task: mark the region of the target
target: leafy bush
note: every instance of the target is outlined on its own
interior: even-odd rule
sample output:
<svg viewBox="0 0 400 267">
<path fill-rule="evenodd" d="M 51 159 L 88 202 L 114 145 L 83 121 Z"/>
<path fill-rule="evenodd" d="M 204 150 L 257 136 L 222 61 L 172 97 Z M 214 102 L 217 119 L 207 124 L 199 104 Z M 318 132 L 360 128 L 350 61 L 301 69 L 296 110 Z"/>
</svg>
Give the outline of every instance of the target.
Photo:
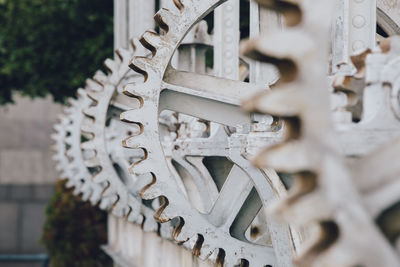
<svg viewBox="0 0 400 267">
<path fill-rule="evenodd" d="M 56 192 L 47 207 L 46 212 L 46 220 L 42 236 L 42 242 L 47 249 L 50 257 L 50 262 L 52 267 L 101 267 L 112 266 L 112 260 L 101 250 L 100 245 L 107 243 L 106 214 L 97 207 L 93 207 L 90 203 L 82 201 L 79 196 L 73 195 L 72 190 L 64 188 L 66 181 L 59 180 L 56 186 Z"/>
<path fill-rule="evenodd" d="M 0 0 L 0 105 L 12 101 L 12 91 L 18 91 L 24 95 L 33 97 L 51 94 L 56 101 L 63 101 L 66 97 L 74 95 L 77 88 L 84 86 L 84 82 L 87 77 L 91 77 L 96 70 L 102 67 L 103 60 L 113 55 L 113 0 Z"/>
</svg>

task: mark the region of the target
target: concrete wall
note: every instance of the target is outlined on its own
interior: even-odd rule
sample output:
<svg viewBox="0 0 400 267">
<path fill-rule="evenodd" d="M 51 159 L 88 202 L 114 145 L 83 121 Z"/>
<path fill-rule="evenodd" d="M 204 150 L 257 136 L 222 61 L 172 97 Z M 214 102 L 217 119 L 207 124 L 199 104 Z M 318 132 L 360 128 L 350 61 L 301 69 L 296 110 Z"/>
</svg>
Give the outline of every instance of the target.
<svg viewBox="0 0 400 267">
<path fill-rule="evenodd" d="M 8 105 L 0 108 L 0 184 L 53 184 L 57 174 L 54 168 L 54 163 L 51 159 L 52 153 L 50 149 L 52 142 L 49 135 L 53 132 L 52 128 L 57 116 L 61 112 L 61 107 L 53 103 L 50 98 L 32 100 L 28 98 L 16 97 L 16 105 Z"/>
<path fill-rule="evenodd" d="M 16 104 L 0 107 L 0 254 L 37 253 L 45 251 L 39 242 L 45 217 L 45 206 L 54 191 L 54 184 L 58 175 L 55 169 L 55 164 L 51 159 L 53 152 L 49 150 L 52 143 L 50 135 L 53 131 L 52 127 L 61 110 L 60 106 L 53 103 L 50 98 L 33 100 L 23 97 L 15 96 Z M 7 263 L 0 263 L 0 266 L 24 266 Z"/>
</svg>

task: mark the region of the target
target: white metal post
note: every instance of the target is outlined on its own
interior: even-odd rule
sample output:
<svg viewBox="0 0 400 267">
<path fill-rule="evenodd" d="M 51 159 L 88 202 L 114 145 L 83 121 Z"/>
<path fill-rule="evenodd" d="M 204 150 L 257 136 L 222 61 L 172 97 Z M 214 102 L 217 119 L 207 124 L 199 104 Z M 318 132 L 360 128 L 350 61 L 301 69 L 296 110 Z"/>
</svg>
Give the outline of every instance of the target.
<svg viewBox="0 0 400 267">
<path fill-rule="evenodd" d="M 215 10 L 214 17 L 214 71 L 216 76 L 238 80 L 239 76 L 239 47 L 240 33 L 239 29 L 240 11 L 240 3 L 236 0 L 229 0 Z"/>
<path fill-rule="evenodd" d="M 154 21 L 153 17 L 155 13 L 155 0 L 129 0 L 129 11 L 128 15 L 129 29 L 129 38 L 135 37 L 139 37 L 147 30 L 154 28 Z"/>
<path fill-rule="evenodd" d="M 127 48 L 128 40 L 128 35 L 127 14 L 127 0 L 114 0 L 114 50 L 122 47 L 123 48 Z"/>
</svg>

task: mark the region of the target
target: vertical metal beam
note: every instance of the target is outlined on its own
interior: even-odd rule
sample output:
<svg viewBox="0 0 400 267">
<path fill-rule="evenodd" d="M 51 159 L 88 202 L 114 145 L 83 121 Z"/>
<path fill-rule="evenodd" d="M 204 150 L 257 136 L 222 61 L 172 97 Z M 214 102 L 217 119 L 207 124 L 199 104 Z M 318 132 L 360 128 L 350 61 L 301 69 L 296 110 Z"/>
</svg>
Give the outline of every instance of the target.
<svg viewBox="0 0 400 267">
<path fill-rule="evenodd" d="M 340 66 L 348 65 L 350 61 L 349 56 L 350 55 L 349 48 L 349 0 L 336 0 L 335 5 L 332 27 L 332 50 L 331 65 L 331 73 L 336 73 L 339 69 Z"/>
<path fill-rule="evenodd" d="M 233 79 L 239 79 L 239 47 L 240 33 L 239 29 L 240 11 L 240 3 L 236 0 L 229 0 L 215 10 L 214 17 L 214 67 L 215 75 L 221 77 Z"/>
<path fill-rule="evenodd" d="M 362 49 L 369 48 L 374 48 L 376 44 L 376 0 L 350 0 L 349 3 L 349 50 L 351 54 L 356 52 Z"/>
<path fill-rule="evenodd" d="M 127 48 L 128 42 L 127 13 L 127 0 L 114 0 L 114 50 L 123 47 L 123 48 Z"/>
<path fill-rule="evenodd" d="M 135 38 L 139 37 L 147 30 L 154 28 L 154 21 L 153 17 L 155 12 L 155 0 L 128 0 L 129 8 L 128 18 L 129 28 L 129 39 L 133 37 Z"/>
<path fill-rule="evenodd" d="M 351 71 L 348 67 L 350 64 L 350 56 L 361 50 L 368 48 L 373 49 L 376 44 L 376 24 L 377 20 L 376 5 L 376 0 L 336 0 L 334 20 L 332 26 L 332 61 L 331 72 L 333 74 L 340 70 L 346 72 Z"/>
<path fill-rule="evenodd" d="M 282 17 L 278 15 L 278 14 L 260 6 L 255 2 L 251 1 L 250 4 L 250 38 L 254 38 L 262 34 L 266 34 L 270 31 L 282 29 Z M 279 74 L 276 68 L 270 64 L 263 63 L 254 61 L 250 61 L 250 82 L 257 83 L 265 85 L 269 85 L 275 82 L 279 78 Z"/>
</svg>

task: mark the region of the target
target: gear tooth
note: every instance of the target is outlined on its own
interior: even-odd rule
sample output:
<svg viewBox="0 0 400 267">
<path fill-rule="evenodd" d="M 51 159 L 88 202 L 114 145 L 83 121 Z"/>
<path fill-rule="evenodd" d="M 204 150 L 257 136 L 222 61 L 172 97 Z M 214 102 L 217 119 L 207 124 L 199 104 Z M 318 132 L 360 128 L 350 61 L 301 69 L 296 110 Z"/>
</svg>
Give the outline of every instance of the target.
<svg viewBox="0 0 400 267">
<path fill-rule="evenodd" d="M 250 58 L 263 62 L 275 65 L 280 70 L 280 82 L 291 82 L 297 77 L 298 69 L 298 63 L 302 62 L 302 58 L 306 55 L 312 53 L 315 49 L 316 44 L 312 39 L 299 30 L 288 30 L 288 31 L 276 33 L 272 33 L 266 36 L 259 37 L 245 42 L 241 45 L 241 53 Z M 292 44 L 295 42 L 300 45 L 294 50 Z"/>
<path fill-rule="evenodd" d="M 96 102 L 99 102 L 103 96 L 104 94 L 103 95 L 102 91 L 95 91 L 91 90 L 87 92 L 87 96 L 92 100 Z"/>
<path fill-rule="evenodd" d="M 139 123 L 138 121 L 142 116 L 142 111 L 139 109 L 133 109 L 121 113 L 120 116 L 120 120 L 125 122 L 132 123 Z"/>
<path fill-rule="evenodd" d="M 93 140 L 91 140 L 81 143 L 80 147 L 82 148 L 80 149 L 89 150 L 94 150 L 96 148 L 95 144 Z"/>
<path fill-rule="evenodd" d="M 86 90 L 82 89 L 84 88 L 80 88 L 77 90 L 77 94 L 79 99 L 87 97 L 86 96 Z"/>
<path fill-rule="evenodd" d="M 140 197 L 143 199 L 148 200 L 156 198 L 162 195 L 162 193 L 161 188 L 157 185 L 159 184 L 153 184 L 146 187 L 145 188 L 145 189 L 140 191 Z M 163 219 L 168 218 L 167 214 L 160 214 L 160 219 L 159 221 L 163 222 Z"/>
<path fill-rule="evenodd" d="M 58 134 L 54 133 L 50 135 L 51 139 L 55 141 L 58 141 L 59 137 Z"/>
<path fill-rule="evenodd" d="M 276 115 L 288 117 L 295 116 L 301 113 L 304 108 L 304 101 L 299 101 L 303 95 L 300 89 L 289 86 L 288 87 L 278 88 L 277 89 L 263 92 L 248 100 L 243 103 L 243 108 L 247 110 L 254 110 L 272 115 Z"/>
<path fill-rule="evenodd" d="M 90 200 L 92 204 L 96 205 L 101 199 L 101 190 L 94 188 L 96 189 L 92 189 L 91 199 Z"/>
<path fill-rule="evenodd" d="M 102 210 L 110 210 L 111 206 L 112 206 L 112 204 L 110 200 L 105 198 L 102 198 L 100 203 L 99 205 Z"/>
<path fill-rule="evenodd" d="M 110 186 L 103 190 L 102 196 L 105 197 L 113 197 L 111 196 L 117 195 L 118 192 L 117 191 L 111 184 Z"/>
<path fill-rule="evenodd" d="M 181 220 L 180 224 L 176 227 L 175 228 L 173 232 L 173 236 L 176 241 L 180 243 L 186 242 L 191 236 L 188 235 L 188 230 L 187 232 L 185 228 L 187 228 L 184 223 L 185 222 Z"/>
<path fill-rule="evenodd" d="M 90 203 L 94 206 L 97 206 L 98 205 L 100 201 L 100 197 L 99 197 L 95 194 L 92 192 L 90 196 L 90 200 L 89 198 Z"/>
<path fill-rule="evenodd" d="M 152 162 L 151 164 L 150 160 L 143 160 L 133 164 L 129 167 L 129 171 L 131 174 L 138 175 L 142 175 L 150 173 L 152 169 Z"/>
<path fill-rule="evenodd" d="M 301 142 L 297 141 L 293 141 L 275 146 L 265 150 L 256 156 L 253 163 L 258 167 L 266 168 L 265 167 L 274 169 L 278 171 L 289 173 L 293 173 L 304 170 L 315 169 L 310 165 L 316 160 L 311 158 L 310 159 L 312 152 L 308 147 Z"/>
<path fill-rule="evenodd" d="M 104 183 L 108 183 L 107 176 L 105 172 L 103 171 L 101 171 L 97 173 L 91 178 L 92 180 L 93 181 L 98 184 Z M 104 187 L 102 191 L 102 193 L 107 190 L 108 187 Z M 97 165 L 93 167 L 96 167 L 101 166 L 100 163 Z"/>
<path fill-rule="evenodd" d="M 122 142 L 123 147 L 128 148 L 135 149 L 144 148 L 144 149 L 146 148 L 148 143 L 148 138 L 143 134 L 139 134 L 141 135 L 132 136 L 125 139 Z"/>
<path fill-rule="evenodd" d="M 72 181 L 75 183 L 74 186 L 73 194 L 77 196 L 81 193 L 79 189 L 79 187 L 77 183 L 75 182 L 77 181 Z"/>
<path fill-rule="evenodd" d="M 129 197 L 127 206 L 129 207 L 128 211 L 126 214 L 126 219 L 130 222 L 136 223 L 141 225 L 144 221 L 144 218 L 142 214 L 141 215 L 142 204 L 140 201 L 131 195 L 130 196 L 129 194 L 128 199 Z"/>
<path fill-rule="evenodd" d="M 206 241 L 202 235 L 198 234 L 195 239 L 195 243 L 194 243 L 192 248 L 193 254 L 197 256 L 202 260 L 206 260 L 210 258 L 216 248 L 212 246 L 208 243 Z"/>
<path fill-rule="evenodd" d="M 118 217 L 122 218 L 126 216 L 129 208 L 127 207 L 126 203 L 121 203 L 117 196 L 110 197 L 116 200 L 112 202 L 114 203 L 112 207 L 112 214 Z"/>
<path fill-rule="evenodd" d="M 56 132 L 62 132 L 64 128 L 65 127 L 61 124 L 55 124 L 53 127 Z"/>
<path fill-rule="evenodd" d="M 136 223 L 141 224 L 143 222 L 143 218 L 142 216 L 137 210 L 131 209 L 131 210 L 128 215 L 127 218 L 128 222 L 132 223 Z"/>
<path fill-rule="evenodd" d="M 83 113 L 87 116 L 94 118 L 96 117 L 97 109 L 96 107 L 91 107 L 83 109 Z"/>
<path fill-rule="evenodd" d="M 164 8 L 162 8 L 155 14 L 154 18 L 157 24 L 163 31 L 167 33 L 170 32 L 170 25 L 177 25 L 178 23 L 179 17 L 173 13 L 169 10 Z"/>
<path fill-rule="evenodd" d="M 65 138 L 65 143 L 71 145 L 73 143 L 73 139 L 72 136 L 69 136 Z"/>
<path fill-rule="evenodd" d="M 78 104 L 77 100 L 71 97 L 67 99 L 67 103 L 71 106 L 76 107 Z M 71 109 L 67 109 L 65 110 L 69 110 Z"/>
<path fill-rule="evenodd" d="M 101 85 L 102 85 L 106 84 L 108 79 L 107 80 L 107 75 L 103 72 L 99 70 L 97 71 L 96 72 L 93 78 L 93 79 Z"/>
<path fill-rule="evenodd" d="M 142 83 L 131 83 L 126 85 L 123 89 L 123 93 L 128 96 L 138 98 L 141 103 L 142 106 L 144 104 L 142 103 L 144 98 L 148 98 L 152 96 L 154 91 L 154 87 L 149 83 L 146 82 Z"/>
<path fill-rule="evenodd" d="M 153 63 L 150 58 L 139 56 L 135 56 L 131 61 L 129 65 L 131 69 L 132 69 L 136 72 L 143 75 L 145 78 L 146 80 L 148 75 L 147 73 L 147 69 L 152 66 Z"/>
<path fill-rule="evenodd" d="M 96 91 L 102 91 L 103 88 L 101 84 L 98 83 L 98 82 L 91 79 L 87 79 L 86 82 L 86 86 L 89 90 Z"/>
<path fill-rule="evenodd" d="M 77 101 L 72 101 L 71 103 L 71 100 L 69 104 L 71 105 L 71 106 L 64 109 L 64 111 L 65 115 L 69 118 L 67 119 L 70 120 L 71 115 L 74 114 L 75 110 L 78 108 L 79 104 L 79 102 Z"/>
<path fill-rule="evenodd" d="M 157 49 L 161 48 L 161 47 L 165 46 L 166 42 L 164 41 L 162 36 L 154 32 L 150 31 L 146 31 L 141 37 L 140 40 L 141 44 L 147 49 L 152 52 L 153 56 L 156 54 Z"/>
<path fill-rule="evenodd" d="M 192 251 L 193 255 L 198 256 L 200 255 L 200 250 L 199 252 L 200 247 L 199 246 L 197 250 L 196 248 L 196 244 L 199 238 L 202 238 L 197 234 L 193 236 L 189 238 L 190 239 L 186 241 L 186 244 L 190 247 L 188 248 Z"/>
<path fill-rule="evenodd" d="M 129 50 L 122 48 L 120 48 L 116 50 L 116 54 L 117 54 L 121 61 L 122 62 L 129 62 L 131 58 L 132 54 Z"/>
<path fill-rule="evenodd" d="M 74 128 L 75 129 L 73 124 L 70 124 L 66 126 L 65 127 L 66 132 L 70 132 L 70 134 L 73 130 L 74 132 Z"/>
<path fill-rule="evenodd" d="M 66 185 L 67 188 L 73 188 L 75 186 L 74 182 L 70 179 L 68 179 Z"/>
<path fill-rule="evenodd" d="M 81 197 L 84 202 L 88 201 L 90 198 L 90 192 L 86 191 L 85 191 L 83 192 L 82 193 L 82 197 Z"/>
<path fill-rule="evenodd" d="M 67 156 L 70 157 L 74 157 L 74 154 L 72 150 L 68 150 L 66 153 Z"/>
<path fill-rule="evenodd" d="M 201 252 L 199 256 L 202 260 L 206 260 L 209 259 L 216 249 L 217 250 L 218 250 L 210 244 L 205 242 L 207 241 L 205 240 L 206 241 L 202 244 L 201 251 Z M 249 265 L 252 266 L 256 266 L 254 265 Z"/>
<path fill-rule="evenodd" d="M 118 71 L 119 63 L 118 63 L 114 60 L 110 59 L 106 59 L 104 63 L 105 66 L 110 73 L 117 73 Z"/>
<path fill-rule="evenodd" d="M 59 161 L 59 158 L 57 154 L 56 154 L 51 157 L 53 161 Z M 57 167 L 57 166 L 56 165 L 56 167 Z"/>
<path fill-rule="evenodd" d="M 85 164 L 87 167 L 92 168 L 97 167 L 101 165 L 97 157 L 93 157 L 93 158 L 86 160 L 85 159 Z M 96 176 L 97 178 L 97 175 Z"/>
<path fill-rule="evenodd" d="M 86 122 L 81 125 L 81 131 L 85 132 L 86 133 L 92 133 L 93 131 L 93 122 L 89 121 L 84 121 Z"/>
<path fill-rule="evenodd" d="M 170 221 L 172 218 L 177 217 L 176 209 L 174 209 L 170 204 L 164 208 L 159 208 L 163 210 L 161 210 L 156 212 L 154 216 L 157 221 L 164 222 Z M 153 189 L 156 190 L 158 189 Z"/>
</svg>

